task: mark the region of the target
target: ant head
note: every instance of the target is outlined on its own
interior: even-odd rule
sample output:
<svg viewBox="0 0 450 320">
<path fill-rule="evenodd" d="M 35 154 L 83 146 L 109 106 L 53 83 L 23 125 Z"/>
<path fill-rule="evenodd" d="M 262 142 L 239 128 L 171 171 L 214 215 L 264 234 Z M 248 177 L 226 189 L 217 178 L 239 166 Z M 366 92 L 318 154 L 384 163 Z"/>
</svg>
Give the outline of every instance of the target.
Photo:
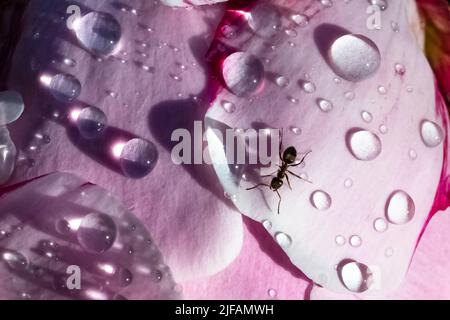
<svg viewBox="0 0 450 320">
<path fill-rule="evenodd" d="M 297 157 L 297 152 L 295 148 L 291 146 L 292 147 L 288 147 L 283 153 L 283 161 L 287 163 L 287 164 L 291 164 L 295 162 Z"/>
</svg>

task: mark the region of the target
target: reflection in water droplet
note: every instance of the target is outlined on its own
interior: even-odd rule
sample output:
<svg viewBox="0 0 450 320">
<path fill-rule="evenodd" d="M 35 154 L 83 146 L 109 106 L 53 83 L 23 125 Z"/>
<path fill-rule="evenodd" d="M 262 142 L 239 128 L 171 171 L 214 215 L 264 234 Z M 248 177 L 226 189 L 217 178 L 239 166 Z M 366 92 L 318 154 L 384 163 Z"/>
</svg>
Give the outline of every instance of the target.
<svg viewBox="0 0 450 320">
<path fill-rule="evenodd" d="M 373 224 L 374 229 L 378 232 L 385 232 L 387 230 L 388 226 L 388 225 L 385 219 L 381 218 L 376 218 Z"/>
<path fill-rule="evenodd" d="M 267 3 L 262 3 L 257 5 L 253 8 L 248 16 L 248 23 L 251 29 L 257 34 L 264 37 L 271 37 L 277 32 L 281 25 L 281 15 L 276 7 Z"/>
<path fill-rule="evenodd" d="M 223 78 L 229 90 L 238 96 L 244 96 L 253 93 L 259 89 L 264 79 L 264 67 L 260 60 L 254 56 L 241 52 L 237 52 L 228 56 L 223 63 L 223 71 L 222 69 Z"/>
<path fill-rule="evenodd" d="M 118 279 L 120 286 L 125 287 L 131 284 L 133 277 L 132 273 L 127 269 L 125 268 L 121 268 L 118 275 Z"/>
<path fill-rule="evenodd" d="M 338 274 L 340 279 L 343 284 L 349 291 L 358 293 L 366 291 L 369 289 L 372 283 L 372 273 L 370 269 L 365 265 L 361 263 L 354 261 L 349 260 L 347 261 L 343 261 L 338 267 Z"/>
<path fill-rule="evenodd" d="M 330 208 L 332 201 L 332 200 L 329 194 L 323 191 L 319 190 L 312 192 L 310 199 L 312 205 L 317 209 L 322 211 Z"/>
<path fill-rule="evenodd" d="M 382 146 L 381 141 L 378 136 L 369 131 L 360 129 L 356 130 L 351 130 L 347 135 L 347 145 L 350 151 L 355 158 L 359 160 L 365 161 L 369 161 L 374 159 L 378 157 L 382 150 Z"/>
<path fill-rule="evenodd" d="M 282 232 L 279 232 L 275 234 L 275 239 L 278 244 L 283 248 L 285 248 L 289 247 L 292 243 L 292 239 L 286 234 Z"/>
<path fill-rule="evenodd" d="M 108 122 L 107 117 L 104 112 L 100 109 L 92 106 L 82 109 L 77 118 L 76 123 L 79 131 L 82 136 L 87 139 L 91 139 L 99 137 L 103 132 L 106 127 Z"/>
<path fill-rule="evenodd" d="M 375 73 L 379 68 L 381 60 L 381 56 L 378 48 L 374 42 L 365 36 L 347 34 L 336 39 L 332 44 L 328 52 L 330 64 L 337 75 L 349 81 L 357 82 L 366 79 Z"/>
<path fill-rule="evenodd" d="M 415 205 L 411 197 L 405 192 L 401 190 L 398 190 L 391 194 L 387 201 L 386 208 L 386 216 L 389 222 L 395 224 L 404 224 L 410 221 L 414 217 L 415 211 Z"/>
<path fill-rule="evenodd" d="M 68 74 L 58 74 L 54 76 L 44 75 L 43 74 L 40 78 L 41 83 L 49 89 L 54 98 L 62 102 L 70 102 L 77 98 L 80 94 L 82 89 L 81 84 L 77 78 L 72 75 Z"/>
<path fill-rule="evenodd" d="M 440 126 L 434 122 L 428 120 L 424 120 L 421 124 L 421 136 L 423 141 L 426 146 L 432 148 L 437 146 L 442 142 L 443 138 L 443 132 Z"/>
<path fill-rule="evenodd" d="M 329 112 L 333 109 L 333 105 L 330 101 L 321 98 L 317 100 L 317 104 L 322 112 Z"/>
<path fill-rule="evenodd" d="M 116 238 L 117 232 L 116 226 L 112 218 L 105 214 L 94 213 L 90 213 L 83 218 L 77 231 L 77 238 L 81 246 L 89 252 L 98 253 L 104 252 L 111 248 Z"/>
<path fill-rule="evenodd" d="M 150 173 L 156 165 L 158 157 L 158 153 L 156 147 L 152 142 L 144 140 L 139 138 L 135 138 L 127 142 L 123 147 L 120 154 L 120 166 L 123 172 L 127 177 L 135 179 L 139 179 L 144 177 Z"/>
<path fill-rule="evenodd" d="M 91 52 L 96 55 L 106 56 L 112 54 L 118 46 L 121 36 L 121 27 L 118 21 L 110 14 L 102 12 L 91 12 L 76 20 L 73 27 L 77 38 L 84 47 Z"/>
</svg>

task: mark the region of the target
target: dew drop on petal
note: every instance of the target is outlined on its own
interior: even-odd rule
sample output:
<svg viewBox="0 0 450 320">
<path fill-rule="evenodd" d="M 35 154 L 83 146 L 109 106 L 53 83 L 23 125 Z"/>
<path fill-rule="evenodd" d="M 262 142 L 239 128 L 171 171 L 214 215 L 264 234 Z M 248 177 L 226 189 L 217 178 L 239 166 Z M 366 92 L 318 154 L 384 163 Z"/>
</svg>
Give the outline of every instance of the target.
<svg viewBox="0 0 450 320">
<path fill-rule="evenodd" d="M 0 155 L 1 153 L 0 162 L 0 184 L 3 184 L 9 180 L 15 168 L 16 159 L 17 155 L 17 149 L 10 136 L 9 130 L 5 127 L 0 127 Z"/>
<path fill-rule="evenodd" d="M 353 180 L 349 178 L 347 178 L 344 182 L 344 184 L 345 188 L 349 189 L 350 188 L 353 186 Z"/>
<path fill-rule="evenodd" d="M 8 266 L 10 268 L 17 271 L 23 270 L 27 267 L 28 263 L 28 261 L 25 256 L 18 252 L 10 250 L 2 250 L 1 257 L 2 259 Z"/>
<path fill-rule="evenodd" d="M 82 219 L 77 232 L 77 237 L 78 241 L 83 248 L 90 252 L 97 253 L 101 253 L 106 251 L 111 248 L 116 238 L 117 232 L 116 226 L 112 218 L 105 214 L 94 213 L 90 213 Z"/>
<path fill-rule="evenodd" d="M 225 83 L 231 92 L 238 96 L 245 96 L 255 92 L 259 89 L 264 79 L 264 67 L 260 60 L 254 56 L 241 52 L 237 52 L 228 56 L 223 63 L 223 68 L 222 72 Z"/>
<path fill-rule="evenodd" d="M 309 18 L 305 15 L 301 14 L 294 14 L 290 16 L 291 20 L 298 25 L 298 26 L 303 27 L 307 26 L 309 22 Z"/>
<path fill-rule="evenodd" d="M 269 297 L 274 298 L 278 297 L 277 296 L 277 292 L 276 290 L 271 288 L 271 289 L 268 290 L 268 293 Z"/>
<path fill-rule="evenodd" d="M 236 110 L 236 105 L 233 103 L 229 101 L 224 100 L 221 104 L 224 110 L 228 113 L 234 113 Z"/>
<path fill-rule="evenodd" d="M 330 112 L 333 108 L 333 104 L 329 101 L 321 98 L 317 100 L 317 104 L 321 111 L 324 112 Z"/>
<path fill-rule="evenodd" d="M 257 34 L 263 37 L 271 37 L 277 32 L 281 25 L 281 15 L 276 7 L 267 3 L 261 3 L 252 8 L 250 13 L 248 16 L 248 23 L 251 29 Z"/>
<path fill-rule="evenodd" d="M 378 232 L 385 232 L 387 230 L 388 226 L 387 221 L 385 219 L 381 218 L 378 218 L 374 220 L 373 225 L 374 229 Z"/>
<path fill-rule="evenodd" d="M 21 95 L 14 91 L 5 91 L 0 93 L 0 127 L 14 122 L 19 119 L 22 114 L 24 110 L 24 103 Z"/>
<path fill-rule="evenodd" d="M 291 126 L 289 129 L 292 134 L 296 135 L 300 135 L 302 132 L 303 131 L 299 128 L 294 126 Z"/>
<path fill-rule="evenodd" d="M 377 90 L 378 90 L 379 94 L 384 95 L 388 92 L 387 91 L 386 87 L 382 86 L 379 86 Z"/>
<path fill-rule="evenodd" d="M 352 91 L 348 91 L 344 93 L 345 98 L 350 101 L 354 100 L 355 96 L 355 93 Z"/>
<path fill-rule="evenodd" d="M 80 133 L 84 138 L 88 139 L 92 139 L 100 136 L 103 132 L 106 127 L 108 122 L 107 117 L 104 112 L 100 109 L 96 107 L 91 106 L 82 109 L 78 116 L 76 121 L 77 127 Z"/>
<path fill-rule="evenodd" d="M 307 93 L 314 93 L 316 90 L 316 88 L 315 84 L 309 81 L 305 81 L 303 82 L 302 83 L 302 89 Z"/>
<path fill-rule="evenodd" d="M 369 161 L 374 159 L 378 157 L 382 150 L 382 146 L 381 141 L 377 135 L 369 131 L 361 129 L 355 130 L 350 130 L 347 136 L 347 145 L 349 150 L 356 159 L 364 161 Z"/>
<path fill-rule="evenodd" d="M 79 96 L 81 92 L 81 84 L 77 78 L 72 75 L 68 74 L 58 74 L 54 76 L 42 75 L 40 78 L 41 83 L 49 89 L 54 98 L 62 102 L 71 102 Z"/>
<path fill-rule="evenodd" d="M 263 227 L 267 230 L 270 230 L 272 227 L 272 223 L 268 220 L 263 220 L 262 223 Z"/>
<path fill-rule="evenodd" d="M 339 235 L 335 237 L 335 241 L 336 245 L 341 246 L 343 246 L 346 242 L 346 238 L 344 236 L 340 235 Z"/>
<path fill-rule="evenodd" d="M 283 248 L 287 248 L 288 247 L 292 244 L 292 240 L 290 236 L 282 232 L 279 232 L 275 234 L 275 239 L 278 244 Z"/>
<path fill-rule="evenodd" d="M 144 140 L 145 139 L 136 138 L 127 142 L 123 147 L 120 154 L 120 166 L 124 174 L 128 177 L 134 179 L 138 179 L 142 178 L 146 176 L 152 171 L 156 164 L 158 159 L 158 153 L 156 147 L 152 142 Z"/>
<path fill-rule="evenodd" d="M 369 4 L 378 6 L 380 9 L 380 10 L 384 11 L 388 8 L 388 4 L 386 0 L 368 0 Z"/>
<path fill-rule="evenodd" d="M 349 240 L 350 245 L 353 247 L 360 247 L 362 244 L 362 240 L 360 236 L 356 235 L 352 235 Z"/>
<path fill-rule="evenodd" d="M 354 292 L 360 293 L 368 290 L 372 282 L 372 273 L 370 269 L 365 265 L 352 260 L 348 260 L 340 263 L 337 270 L 340 279 L 343 284 L 349 291 Z"/>
<path fill-rule="evenodd" d="M 434 122 L 428 120 L 424 120 L 421 124 L 421 134 L 422 140 L 426 146 L 432 148 L 437 146 L 442 143 L 443 137 L 443 132 L 440 126 Z"/>
<path fill-rule="evenodd" d="M 329 62 L 337 75 L 349 81 L 357 82 L 366 79 L 375 73 L 379 68 L 381 60 L 381 56 L 378 48 L 374 42 L 365 36 L 348 34 L 336 39 L 332 44 L 329 50 L 328 55 Z"/>
<path fill-rule="evenodd" d="M 393 248 L 390 247 L 386 249 L 385 252 L 385 256 L 388 258 L 393 256 L 394 252 Z"/>
<path fill-rule="evenodd" d="M 386 134 L 388 131 L 388 129 L 386 125 L 383 124 L 379 126 L 379 130 L 381 134 Z"/>
<path fill-rule="evenodd" d="M 402 76 L 406 73 L 406 69 L 404 65 L 400 63 L 396 63 L 395 66 L 395 70 L 396 74 L 397 74 L 401 76 Z"/>
<path fill-rule="evenodd" d="M 364 111 L 361 113 L 361 117 L 364 122 L 369 123 L 372 121 L 373 117 L 371 113 L 367 111 Z"/>
<path fill-rule="evenodd" d="M 414 216 L 415 212 L 415 205 L 411 197 L 405 192 L 401 190 L 398 190 L 391 194 L 387 201 L 386 208 L 386 217 L 389 222 L 395 224 L 404 224 L 412 220 Z"/>
<path fill-rule="evenodd" d="M 283 76 L 277 76 L 275 80 L 275 83 L 280 87 L 286 87 L 288 86 L 290 82 L 288 78 Z"/>
<path fill-rule="evenodd" d="M 319 190 L 312 192 L 310 199 L 312 205 L 317 209 L 323 211 L 329 209 L 332 203 L 332 200 L 329 194 L 323 191 Z"/>
<path fill-rule="evenodd" d="M 409 158 L 413 160 L 417 159 L 417 155 L 418 157 L 416 150 L 414 149 L 410 149 L 408 152 L 408 154 Z"/>
<path fill-rule="evenodd" d="M 73 27 L 77 38 L 84 47 L 95 55 L 106 56 L 112 54 L 118 46 L 121 36 L 121 27 L 118 21 L 110 14 L 102 12 L 91 12 L 76 20 Z"/>
</svg>

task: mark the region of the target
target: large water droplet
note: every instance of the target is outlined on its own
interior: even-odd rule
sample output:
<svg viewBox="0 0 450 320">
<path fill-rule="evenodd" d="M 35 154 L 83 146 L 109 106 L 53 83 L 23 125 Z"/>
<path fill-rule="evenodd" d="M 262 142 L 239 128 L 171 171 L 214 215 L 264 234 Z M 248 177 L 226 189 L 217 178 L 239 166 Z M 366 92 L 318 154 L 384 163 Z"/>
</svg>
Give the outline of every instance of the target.
<svg viewBox="0 0 450 320">
<path fill-rule="evenodd" d="M 357 82 L 366 79 L 375 73 L 378 69 L 380 65 L 381 57 L 379 50 L 375 43 L 367 37 L 360 35 L 355 35 L 347 34 L 336 39 L 332 44 L 328 52 L 330 64 L 337 75 L 349 81 Z"/>
<path fill-rule="evenodd" d="M 87 215 L 83 218 L 77 231 L 77 238 L 81 246 L 90 252 L 97 253 L 101 253 L 107 251 L 113 244 L 116 238 L 117 230 L 115 223 L 108 215 L 96 213 L 92 213 Z"/>
<path fill-rule="evenodd" d="M 90 106 L 92 107 L 87 107 L 81 110 L 80 114 L 79 114 L 76 122 L 79 131 L 82 136 L 87 139 L 92 139 L 100 136 L 106 127 L 107 125 L 107 117 L 104 112 L 100 109 L 96 107 Z"/>
<path fill-rule="evenodd" d="M 332 201 L 332 200 L 329 194 L 323 191 L 319 190 L 312 192 L 310 199 L 312 205 L 317 209 L 322 211 L 330 208 Z"/>
<path fill-rule="evenodd" d="M 229 90 L 238 96 L 244 96 L 255 92 L 262 84 L 264 77 L 264 67 L 260 60 L 254 56 L 241 52 L 237 52 L 228 56 L 223 63 L 223 78 Z"/>
<path fill-rule="evenodd" d="M 139 138 L 135 138 L 127 142 L 124 146 L 121 152 L 120 157 L 120 165 L 124 174 L 130 178 L 137 179 L 143 178 L 151 172 L 155 166 L 157 162 L 158 157 L 158 153 L 156 147 L 152 142 L 144 140 Z"/>
<path fill-rule="evenodd" d="M 22 98 L 20 94 L 16 92 L 12 91 L 7 91 L 3 92 L 0 92 L 0 127 L 11 123 L 17 120 L 22 114 L 24 110 L 24 103 Z"/>
<path fill-rule="evenodd" d="M 8 181 L 14 171 L 17 153 L 17 150 L 13 142 L 10 137 L 9 130 L 5 127 L 1 127 L 0 130 L 0 185 Z"/>
<path fill-rule="evenodd" d="M 428 120 L 424 120 L 421 124 L 421 136 L 423 141 L 426 146 L 432 148 L 437 146 L 442 142 L 443 138 L 443 132 L 440 126 L 434 122 Z"/>
<path fill-rule="evenodd" d="M 288 247 L 292 244 L 292 240 L 289 235 L 286 234 L 282 232 L 279 232 L 275 234 L 275 239 L 278 244 L 283 248 L 287 248 Z"/>
<path fill-rule="evenodd" d="M 81 92 L 81 84 L 77 78 L 72 75 L 68 74 L 58 74 L 54 76 L 44 75 L 43 74 L 40 78 L 41 83 L 48 88 L 53 96 L 58 100 L 64 102 L 71 102 L 79 96 Z"/>
<path fill-rule="evenodd" d="M 251 29 L 257 34 L 263 37 L 271 37 L 277 32 L 281 25 L 281 15 L 276 7 L 267 3 L 262 3 L 255 6 L 251 11 L 249 15 L 248 23 Z"/>
<path fill-rule="evenodd" d="M 359 293 L 368 290 L 372 282 L 372 273 L 370 269 L 365 265 L 352 260 L 348 260 L 342 262 L 338 267 L 338 274 L 341 281 L 346 288 L 350 291 Z"/>
<path fill-rule="evenodd" d="M 76 35 L 81 44 L 87 49 L 96 55 L 101 55 L 106 56 L 112 54 L 118 46 L 121 36 L 121 27 L 118 21 L 110 14 L 102 12 L 91 12 L 86 15 L 76 20 L 73 26 Z"/>
<path fill-rule="evenodd" d="M 347 145 L 350 151 L 355 158 L 359 160 L 365 161 L 369 161 L 374 159 L 380 155 L 382 149 L 382 145 L 381 141 L 378 136 L 371 132 L 361 129 L 357 129 L 355 130 L 351 130 L 347 135 Z"/>
<path fill-rule="evenodd" d="M 398 190 L 391 194 L 387 201 L 386 208 L 386 216 L 389 222 L 396 224 L 404 224 L 410 221 L 414 217 L 415 211 L 415 205 L 411 197 L 405 192 L 401 190 Z"/>
</svg>

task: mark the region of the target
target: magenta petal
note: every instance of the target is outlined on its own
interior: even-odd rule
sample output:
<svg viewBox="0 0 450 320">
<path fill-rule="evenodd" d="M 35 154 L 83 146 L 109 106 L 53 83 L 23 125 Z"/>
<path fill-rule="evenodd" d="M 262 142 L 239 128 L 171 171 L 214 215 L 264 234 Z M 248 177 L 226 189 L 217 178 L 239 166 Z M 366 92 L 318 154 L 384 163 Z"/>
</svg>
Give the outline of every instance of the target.
<svg viewBox="0 0 450 320">
<path fill-rule="evenodd" d="M 16 170 L 12 184 L 52 172 L 68 170 L 89 181 L 107 189 L 120 198 L 141 220 L 148 228 L 179 281 L 213 274 L 225 268 L 238 254 L 241 248 L 243 235 L 241 216 L 235 213 L 216 184 L 216 178 L 209 166 L 177 166 L 172 161 L 170 152 L 173 146 L 171 139 L 172 131 L 179 128 L 191 129 L 193 120 L 202 119 L 204 111 L 197 103 L 207 83 L 207 76 L 203 61 L 211 36 L 223 12 L 222 6 L 175 10 L 151 1 L 135 1 L 125 6 L 118 6 L 116 1 L 79 1 L 83 14 L 96 10 L 109 13 L 119 21 L 122 29 L 121 50 L 108 58 L 94 56 L 83 48 L 61 18 L 65 13 L 65 3 L 58 0 L 32 1 L 24 21 L 24 31 L 14 57 L 9 86 L 22 93 L 26 104 L 24 116 L 12 126 L 13 138 L 22 152 L 22 165 Z M 151 141 L 156 145 L 159 156 L 156 166 L 148 176 L 138 181 L 125 177 L 117 159 L 112 156 L 119 143 L 136 137 Z M 91 104 L 101 109 L 108 117 L 110 126 L 100 140 L 89 141 L 80 137 L 77 130 L 66 121 L 70 111 Z M 72 74 L 82 83 L 81 94 L 75 102 L 66 104 L 57 101 L 39 83 L 40 76 L 58 72 Z"/>
<path fill-rule="evenodd" d="M 210 125 L 209 147 L 218 175 L 227 193 L 231 195 L 240 211 L 251 218 L 268 226 L 268 230 L 298 268 L 316 283 L 334 292 L 357 292 L 364 296 L 371 296 L 391 291 L 399 286 L 406 273 L 420 235 L 428 219 L 441 174 L 445 144 L 444 117 L 436 111 L 434 79 L 430 68 L 410 29 L 407 17 L 408 1 L 389 2 L 389 9 L 382 12 L 382 26 L 380 30 L 367 28 L 367 1 L 335 2 L 327 7 L 319 1 L 303 2 L 271 1 L 263 11 L 257 7 L 231 8 L 220 27 L 216 43 L 211 50 L 211 57 L 221 69 L 225 88 L 219 91 L 205 118 Z M 277 167 L 256 170 L 252 166 L 236 168 L 222 164 L 224 149 L 216 132 L 228 128 L 246 130 L 284 128 L 283 147 L 294 146 L 302 156 L 311 151 L 306 160 L 306 165 L 292 170 L 310 183 L 291 176 L 292 192 L 285 185 L 281 190 L 281 214 L 277 214 L 278 197 L 271 189 L 262 187 L 254 190 L 245 190 L 261 182 L 270 183 L 270 178 L 260 179 L 259 175 L 272 173 Z M 358 66 L 365 57 L 370 57 L 367 65 L 355 70 L 353 63 Z M 261 29 L 254 26 L 265 21 L 273 28 Z M 308 15 L 307 24 L 302 19 L 298 14 Z M 382 56 L 377 70 L 377 51 Z M 266 75 L 261 79 L 261 63 Z"/>
</svg>

